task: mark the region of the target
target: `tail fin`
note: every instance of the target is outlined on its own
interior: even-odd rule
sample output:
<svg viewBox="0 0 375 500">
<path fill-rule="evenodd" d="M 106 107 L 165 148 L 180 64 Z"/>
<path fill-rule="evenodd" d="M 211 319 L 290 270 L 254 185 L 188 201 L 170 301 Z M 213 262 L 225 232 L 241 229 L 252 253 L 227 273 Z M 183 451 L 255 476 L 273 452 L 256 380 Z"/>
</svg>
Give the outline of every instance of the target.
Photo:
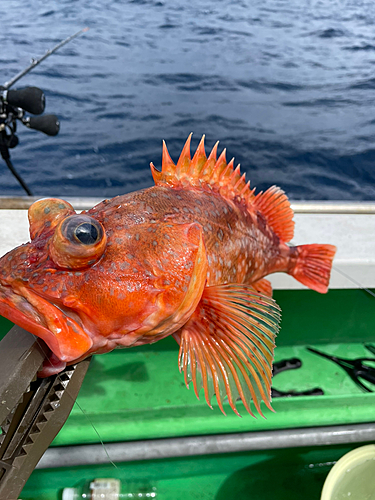
<svg viewBox="0 0 375 500">
<path fill-rule="evenodd" d="M 336 247 L 332 245 L 311 244 L 309 245 L 301 245 L 294 248 L 298 251 L 296 265 L 288 272 L 301 283 L 314 290 L 321 293 L 327 293 L 330 276 L 332 261 L 336 251 Z"/>
</svg>

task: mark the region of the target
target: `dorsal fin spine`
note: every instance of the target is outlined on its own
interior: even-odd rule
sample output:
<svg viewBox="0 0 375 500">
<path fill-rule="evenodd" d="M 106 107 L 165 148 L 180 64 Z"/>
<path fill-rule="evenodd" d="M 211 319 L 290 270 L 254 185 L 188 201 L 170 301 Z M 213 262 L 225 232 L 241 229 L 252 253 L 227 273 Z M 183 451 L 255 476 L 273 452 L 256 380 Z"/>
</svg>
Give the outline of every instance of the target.
<svg viewBox="0 0 375 500">
<path fill-rule="evenodd" d="M 176 167 L 174 163 L 169 154 L 165 141 L 163 141 L 162 163 L 162 172 L 165 173 L 167 172 L 174 173 Z"/>
<path fill-rule="evenodd" d="M 229 162 L 227 166 L 222 172 L 219 179 L 222 182 L 228 182 L 228 177 L 229 179 L 233 171 L 234 159 L 233 157 L 230 162 Z"/>
<path fill-rule="evenodd" d="M 164 179 L 167 184 L 171 184 L 176 175 L 176 166 L 170 156 L 165 142 L 164 140 L 163 142 L 162 165 L 161 178 Z"/>
<path fill-rule="evenodd" d="M 240 171 L 240 166 L 238 163 L 238 165 L 234 171 L 233 172 L 231 176 L 230 181 L 233 187 L 235 185 L 238 180 L 241 176 Z"/>
<path fill-rule="evenodd" d="M 150 165 L 151 171 L 155 184 L 157 185 L 163 182 L 163 173 L 155 168 L 155 167 L 151 161 Z"/>
<path fill-rule="evenodd" d="M 196 151 L 191 162 L 190 167 L 188 173 L 189 176 L 193 178 L 194 174 L 198 176 L 201 172 L 203 167 L 207 160 L 205 149 L 204 145 L 205 135 L 203 135 Z"/>
<path fill-rule="evenodd" d="M 190 146 L 191 141 L 192 133 L 190 133 L 187 140 L 186 141 L 177 163 L 176 171 L 176 175 L 179 179 L 180 176 L 188 171 L 191 163 Z"/>
<path fill-rule="evenodd" d="M 240 192 L 240 196 L 241 195 L 245 194 L 248 189 L 250 192 L 250 181 L 248 181 Z"/>
<path fill-rule="evenodd" d="M 214 145 L 207 160 L 208 161 L 212 160 L 213 159 L 214 159 L 216 163 L 217 155 L 217 150 L 219 143 L 219 141 L 217 141 Z"/>
<path fill-rule="evenodd" d="M 209 182 L 210 177 L 217 160 L 217 152 L 218 142 L 217 142 L 212 149 L 208 158 L 202 170 L 202 177 L 201 175 L 202 182 Z"/>
<path fill-rule="evenodd" d="M 244 173 L 237 182 L 234 186 L 234 189 L 237 190 L 238 190 L 238 189 L 241 184 L 241 183 L 245 183 L 245 181 L 246 173 Z"/>
<path fill-rule="evenodd" d="M 213 169 L 210 180 L 210 184 L 212 185 L 217 184 L 219 180 L 222 173 L 225 169 L 227 167 L 226 156 L 226 149 L 224 149 L 220 155 Z"/>
</svg>

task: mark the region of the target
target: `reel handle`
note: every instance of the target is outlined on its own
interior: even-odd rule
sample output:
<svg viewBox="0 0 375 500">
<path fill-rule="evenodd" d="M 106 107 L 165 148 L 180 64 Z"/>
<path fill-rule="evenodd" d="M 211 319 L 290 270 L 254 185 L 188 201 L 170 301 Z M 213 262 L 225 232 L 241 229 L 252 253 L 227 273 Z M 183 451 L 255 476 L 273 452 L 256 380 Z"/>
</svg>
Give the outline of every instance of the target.
<svg viewBox="0 0 375 500">
<path fill-rule="evenodd" d="M 25 87 L 27 88 L 16 90 L 4 90 L 0 88 L 1 91 L 0 96 L 3 101 L 14 107 L 18 107 L 28 112 L 33 114 L 38 115 L 42 114 L 45 108 L 45 96 L 42 90 L 36 87 Z"/>
<path fill-rule="evenodd" d="M 57 135 L 59 131 L 60 123 L 56 115 L 50 114 L 52 115 L 45 115 L 38 117 L 28 117 L 22 119 L 23 124 L 27 126 L 28 128 L 40 131 L 46 134 L 46 135 L 53 136 Z"/>
</svg>

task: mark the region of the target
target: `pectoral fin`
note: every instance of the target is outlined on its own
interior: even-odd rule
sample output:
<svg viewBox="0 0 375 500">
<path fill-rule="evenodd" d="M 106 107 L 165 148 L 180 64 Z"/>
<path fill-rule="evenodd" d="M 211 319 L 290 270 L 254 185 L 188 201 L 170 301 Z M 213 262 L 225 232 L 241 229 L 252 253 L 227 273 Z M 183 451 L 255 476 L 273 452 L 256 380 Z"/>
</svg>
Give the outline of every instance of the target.
<svg viewBox="0 0 375 500">
<path fill-rule="evenodd" d="M 236 399 L 241 399 L 248 412 L 255 417 L 249 406 L 251 398 L 259 414 L 263 416 L 260 406 L 261 399 L 272 410 L 270 403 L 271 397 L 271 384 L 273 353 L 276 335 L 279 329 L 280 311 L 273 299 L 258 294 L 250 285 L 238 284 L 230 284 L 206 287 L 196 310 L 191 318 L 174 336 L 180 345 L 179 360 L 179 369 L 183 371 L 186 385 L 193 381 L 195 393 L 199 398 L 199 390 L 203 387 L 207 404 L 212 408 L 210 401 L 214 393 L 221 411 L 225 414 L 223 406 L 223 399 L 226 395 L 232 410 L 239 415 L 235 405 Z"/>
</svg>

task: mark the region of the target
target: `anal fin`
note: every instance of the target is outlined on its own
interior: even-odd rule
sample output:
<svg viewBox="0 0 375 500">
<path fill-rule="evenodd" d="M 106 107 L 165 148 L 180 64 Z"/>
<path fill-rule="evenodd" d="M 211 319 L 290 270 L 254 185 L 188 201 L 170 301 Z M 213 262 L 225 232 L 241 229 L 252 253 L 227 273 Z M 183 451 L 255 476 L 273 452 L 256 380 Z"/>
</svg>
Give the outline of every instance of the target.
<svg viewBox="0 0 375 500">
<path fill-rule="evenodd" d="M 271 411 L 271 384 L 273 353 L 276 335 L 279 329 L 280 311 L 273 299 L 258 294 L 250 285 L 240 284 L 228 284 L 206 287 L 196 310 L 190 319 L 174 336 L 180 345 L 179 360 L 179 369 L 183 371 L 186 385 L 192 381 L 197 398 L 202 386 L 207 404 L 211 407 L 210 398 L 215 393 L 219 407 L 224 414 L 223 400 L 226 395 L 231 408 L 238 415 L 236 400 L 241 399 L 246 409 L 251 415 L 255 416 L 250 407 L 251 399 L 259 414 L 263 416 L 260 406 L 262 399 Z"/>
<path fill-rule="evenodd" d="M 253 283 L 252 284 L 253 288 L 259 293 L 268 297 L 272 297 L 272 286 L 269 280 L 263 278 Z"/>
</svg>

